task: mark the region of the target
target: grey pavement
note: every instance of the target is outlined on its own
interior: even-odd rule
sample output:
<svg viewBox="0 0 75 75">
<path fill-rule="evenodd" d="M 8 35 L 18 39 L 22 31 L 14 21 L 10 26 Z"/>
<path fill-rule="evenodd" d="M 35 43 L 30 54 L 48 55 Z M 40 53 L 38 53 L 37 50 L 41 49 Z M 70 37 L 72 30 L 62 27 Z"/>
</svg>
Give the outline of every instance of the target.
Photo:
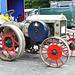
<svg viewBox="0 0 75 75">
<path fill-rule="evenodd" d="M 0 75 L 75 75 L 75 57 L 70 57 L 70 58 L 67 63 L 63 65 L 63 66 L 59 68 L 55 68 L 47 67 L 47 65 L 41 60 L 40 55 L 41 54 L 32 54 L 26 53 L 24 52 L 23 56 L 14 61 L 8 62 L 9 61 L 4 61 L 0 59 Z"/>
</svg>

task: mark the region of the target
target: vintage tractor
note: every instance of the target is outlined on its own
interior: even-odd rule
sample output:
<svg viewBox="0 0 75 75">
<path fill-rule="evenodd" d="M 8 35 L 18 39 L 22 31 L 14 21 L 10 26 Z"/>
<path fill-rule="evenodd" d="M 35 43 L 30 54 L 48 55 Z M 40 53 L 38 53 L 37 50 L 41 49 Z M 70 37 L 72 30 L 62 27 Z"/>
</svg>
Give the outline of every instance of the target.
<svg viewBox="0 0 75 75">
<path fill-rule="evenodd" d="M 20 23 L 20 22 L 18 23 L 13 21 L 3 22 L 5 23 L 1 24 L 0 29 L 0 58 L 4 60 L 11 61 L 9 60 L 14 60 L 19 57 L 21 56 L 25 49 L 26 52 L 32 53 L 35 53 L 39 51 L 40 51 L 40 54 L 42 59 L 48 66 L 55 67 L 59 67 L 66 63 L 67 59 L 68 61 L 69 55 L 69 47 L 66 41 L 65 42 L 66 38 L 66 30 L 67 20 L 65 16 L 63 15 L 35 15 L 28 17 L 26 20 L 26 21 Z"/>
</svg>

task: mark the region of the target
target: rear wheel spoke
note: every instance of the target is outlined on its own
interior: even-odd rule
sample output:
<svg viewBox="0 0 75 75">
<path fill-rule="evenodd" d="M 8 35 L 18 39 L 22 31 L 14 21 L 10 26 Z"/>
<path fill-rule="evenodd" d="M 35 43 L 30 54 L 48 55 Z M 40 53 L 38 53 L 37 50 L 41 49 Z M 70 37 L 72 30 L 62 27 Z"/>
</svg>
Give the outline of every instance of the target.
<svg viewBox="0 0 75 75">
<path fill-rule="evenodd" d="M 59 56 L 58 57 L 62 64 L 64 64 L 62 60 L 61 60 Z"/>
<path fill-rule="evenodd" d="M 58 63 L 56 59 L 56 63 L 58 67 Z"/>
<path fill-rule="evenodd" d="M 47 50 L 46 46 L 45 48 L 44 46 L 43 48 Z"/>
<path fill-rule="evenodd" d="M 3 44 L 1 43 L 0 43 L 1 46 Z"/>
<path fill-rule="evenodd" d="M 46 60 L 50 57 L 48 57 L 44 60 Z"/>
<path fill-rule="evenodd" d="M 19 44 L 15 39 L 14 41 L 15 43 L 19 45 Z"/>
<path fill-rule="evenodd" d="M 61 48 L 64 49 L 68 47 L 63 47 L 65 48 Z"/>
<path fill-rule="evenodd" d="M 48 54 L 47 51 L 46 53 L 42 53 L 42 56 L 44 54 Z"/>
<path fill-rule="evenodd" d="M 65 52 L 69 50 L 67 50 L 61 50 L 58 52 Z"/>
<path fill-rule="evenodd" d="M 10 53 L 9 56 L 11 57 Z M 8 50 L 7 53 L 9 53 Z"/>
<path fill-rule="evenodd" d="M 52 61 L 52 58 L 51 60 L 49 65 L 51 65 Z"/>
<path fill-rule="evenodd" d="M 56 45 L 59 43 L 59 39 L 58 38 Z"/>
<path fill-rule="evenodd" d="M 5 49 L 1 51 L 0 52 L 1 53 L 5 51 Z"/>
<path fill-rule="evenodd" d="M 16 56 L 15 47 L 14 49 L 14 56 Z"/>
<path fill-rule="evenodd" d="M 45 42 L 49 47 L 49 45 L 45 40 Z"/>
<path fill-rule="evenodd" d="M 53 37 L 52 40 L 52 44 L 54 44 L 53 41 Z"/>
<path fill-rule="evenodd" d="M 62 56 L 67 58 L 67 56 L 66 55 L 62 55 Z"/>
<path fill-rule="evenodd" d="M 6 59 L 7 60 L 11 51 L 9 51 L 7 56 Z"/>
<path fill-rule="evenodd" d="M 13 36 L 15 32 L 14 32 L 10 35 Z"/>
<path fill-rule="evenodd" d="M 63 44 L 59 47 L 61 47 L 65 44 Z"/>
<path fill-rule="evenodd" d="M 0 37 L 2 38 L 1 34 Z"/>
</svg>

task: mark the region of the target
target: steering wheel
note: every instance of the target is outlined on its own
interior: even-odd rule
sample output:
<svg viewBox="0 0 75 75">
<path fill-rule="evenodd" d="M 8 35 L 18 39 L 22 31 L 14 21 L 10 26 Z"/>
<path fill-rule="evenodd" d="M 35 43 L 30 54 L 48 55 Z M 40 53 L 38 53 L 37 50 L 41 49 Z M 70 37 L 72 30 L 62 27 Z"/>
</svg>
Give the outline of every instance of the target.
<svg viewBox="0 0 75 75">
<path fill-rule="evenodd" d="M 12 8 L 12 10 L 10 10 L 5 13 L 4 14 L 5 17 L 6 15 L 10 17 L 10 15 L 11 15 L 15 12 Z"/>
</svg>

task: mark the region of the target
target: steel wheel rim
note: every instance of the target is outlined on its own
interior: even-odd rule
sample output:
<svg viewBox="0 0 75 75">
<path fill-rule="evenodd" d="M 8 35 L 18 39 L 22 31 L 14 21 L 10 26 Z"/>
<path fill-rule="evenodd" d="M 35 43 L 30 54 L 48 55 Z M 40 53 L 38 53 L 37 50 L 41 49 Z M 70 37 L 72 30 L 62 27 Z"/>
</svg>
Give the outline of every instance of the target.
<svg viewBox="0 0 75 75">
<path fill-rule="evenodd" d="M 69 57 L 69 48 L 67 43 L 62 39 L 58 37 L 50 37 L 48 38 L 42 42 L 40 49 L 40 52 L 42 60 L 49 66 L 54 67 L 60 67 L 67 62 L 67 61 Z M 63 43 L 64 41 L 65 46 L 66 44 L 67 50 L 65 50 L 61 52 L 58 51 L 57 55 L 59 56 L 57 59 L 56 55 L 54 55 L 51 53 L 49 53 L 48 49 L 49 51 L 49 47 L 48 48 L 44 47 L 43 46 L 44 43 L 49 46 L 52 46 L 47 42 L 44 42 L 50 39 L 58 39 L 62 41 Z M 63 52 L 67 52 L 68 53 L 64 53 L 63 57 L 65 57 L 67 59 L 63 62 L 61 59 L 61 57 Z M 43 52 L 42 54 L 43 48 L 47 50 L 44 54 Z M 54 46 L 58 45 L 58 42 L 59 42 L 58 40 L 56 44 L 54 44 Z M 58 59 L 61 63 L 61 64 L 58 63 Z M 47 56 L 45 58 L 44 55 L 47 54 Z M 49 59 L 50 59 L 48 63 L 47 60 Z M 64 45 L 62 43 L 61 47 Z M 56 47 L 58 48 L 60 46 Z M 54 64 L 51 63 L 55 62 L 54 63 Z M 53 56 L 50 55 L 52 54 Z M 52 49 L 54 49 L 53 47 Z M 57 49 L 55 50 L 57 51 Z M 53 41 L 52 40 L 52 42 L 53 42 Z M 66 54 L 66 55 L 65 56 L 65 54 Z"/>
<path fill-rule="evenodd" d="M 67 42 L 68 42 L 72 42 L 70 41 L 75 42 L 75 36 L 74 38 L 75 34 L 75 33 L 71 33 L 69 34 L 68 32 L 67 37 L 68 37 Z M 72 48 L 70 45 L 72 44 L 70 43 L 69 46 L 69 47 L 71 51 L 71 57 L 73 55 L 73 51 L 75 51 L 75 47 Z"/>
<path fill-rule="evenodd" d="M 0 27 L 4 28 L 5 32 L 5 36 L 2 37 L 1 34 L 0 37 L 2 38 L 2 42 L 3 42 L 3 38 L 7 37 L 11 37 L 13 41 L 14 38 L 11 36 L 12 35 L 15 33 L 17 37 L 18 41 L 18 42 L 15 40 L 14 39 L 13 46 L 11 49 L 14 48 L 14 50 L 10 50 L 5 48 L 6 47 L 2 47 L 4 48 L 3 52 L 1 49 L 0 54 L 1 56 L 0 57 L 1 59 L 10 61 L 11 60 L 15 60 L 20 54 L 19 48 L 20 49 L 19 43 L 20 45 L 19 37 L 15 31 L 16 30 L 11 30 L 14 31 L 14 32 L 10 35 L 7 34 L 6 35 L 7 30 L 6 32 L 6 27 L 10 27 L 8 28 L 11 29 L 11 26 L 2 26 Z M 18 47 L 16 49 L 14 45 L 15 45 L 16 42 L 18 45 Z M 11 54 L 11 51 L 14 55 L 11 56 L 10 52 Z M 0 44 L 1 45 L 3 46 L 3 44 Z M 15 51 L 16 51 L 16 52 L 15 53 Z M 7 52 L 7 53 L 6 54 L 6 52 Z"/>
</svg>

